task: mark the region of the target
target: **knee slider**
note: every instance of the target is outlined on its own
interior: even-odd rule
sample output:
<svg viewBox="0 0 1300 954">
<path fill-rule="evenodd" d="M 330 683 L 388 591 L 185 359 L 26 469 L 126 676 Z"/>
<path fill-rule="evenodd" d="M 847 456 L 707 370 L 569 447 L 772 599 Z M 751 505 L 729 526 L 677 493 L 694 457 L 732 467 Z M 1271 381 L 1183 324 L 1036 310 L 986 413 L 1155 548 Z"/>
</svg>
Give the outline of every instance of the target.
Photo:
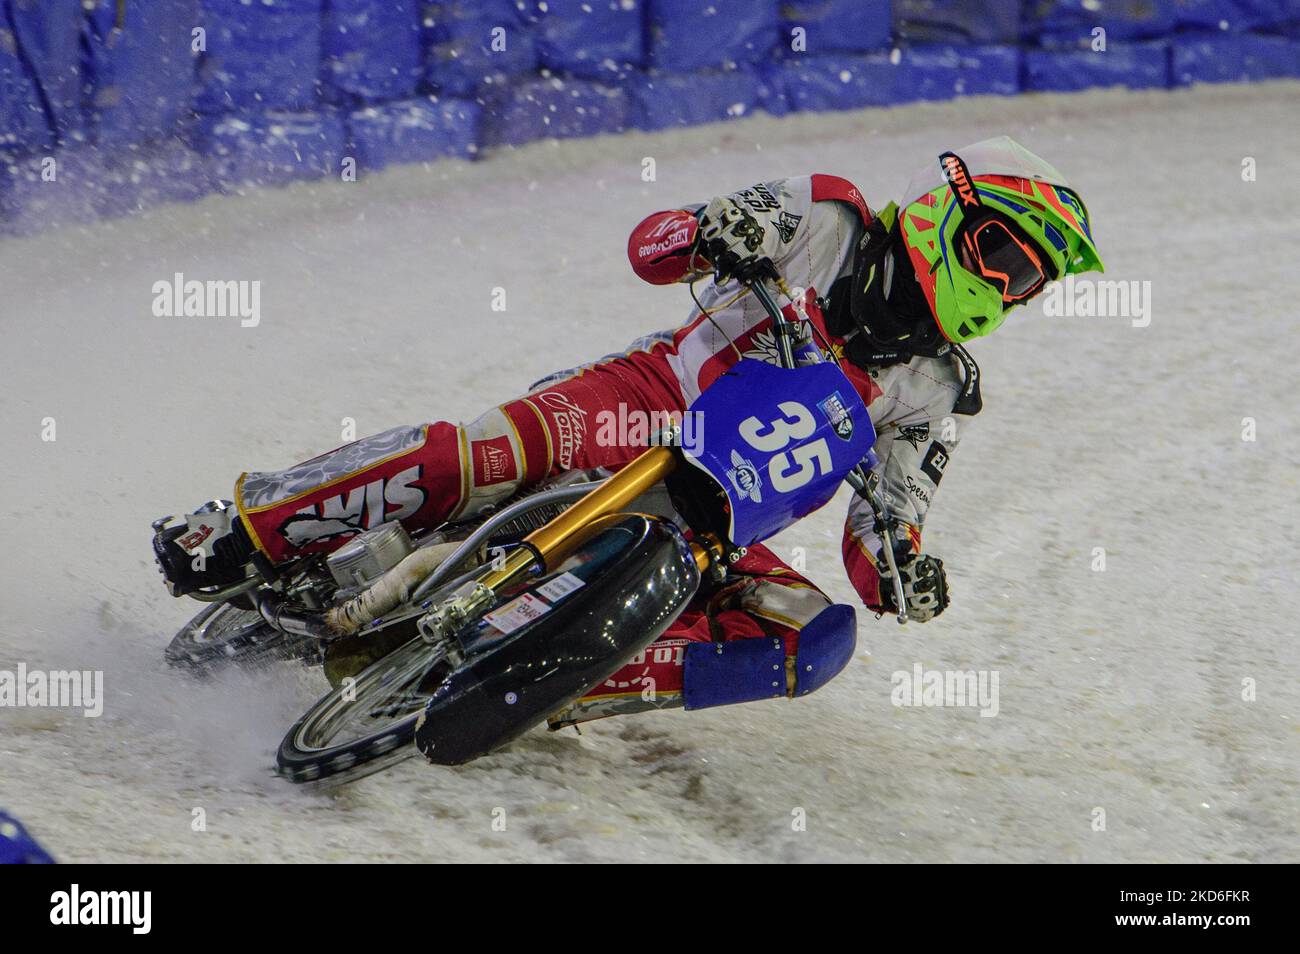
<svg viewBox="0 0 1300 954">
<path fill-rule="evenodd" d="M 774 637 L 762 637 L 723 643 L 692 643 L 686 648 L 683 676 L 683 698 L 686 710 L 699 709 L 785 696 L 787 692 L 787 661 L 783 641 Z M 793 660 L 794 696 L 807 695 L 826 684 L 847 665 L 856 648 L 856 613 L 851 606 L 836 604 L 827 607 L 800 630 L 797 653 Z"/>
<path fill-rule="evenodd" d="M 800 630 L 795 666 L 796 670 L 795 696 L 804 696 L 820 688 L 842 671 L 851 659 L 856 647 L 856 612 L 852 606 L 833 603 Z"/>
<path fill-rule="evenodd" d="M 759 637 L 724 643 L 691 643 L 686 649 L 683 674 L 683 699 L 686 710 L 706 708 L 784 696 L 786 687 L 785 652 L 782 639 L 774 637 Z"/>
</svg>

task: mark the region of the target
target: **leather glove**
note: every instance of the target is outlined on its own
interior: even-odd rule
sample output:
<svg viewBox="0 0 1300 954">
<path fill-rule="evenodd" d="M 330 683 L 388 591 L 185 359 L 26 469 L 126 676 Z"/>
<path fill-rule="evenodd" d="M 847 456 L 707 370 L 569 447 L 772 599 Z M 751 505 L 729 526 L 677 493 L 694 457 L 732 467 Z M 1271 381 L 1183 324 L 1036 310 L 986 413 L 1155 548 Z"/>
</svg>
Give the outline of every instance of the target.
<svg viewBox="0 0 1300 954">
<path fill-rule="evenodd" d="M 713 199 L 703 211 L 700 220 L 700 239 L 703 252 L 714 267 L 715 282 L 720 284 L 733 277 L 745 283 L 764 277 L 779 277 L 771 259 L 761 253 L 765 229 L 752 214 L 732 199 L 724 196 Z"/>
<path fill-rule="evenodd" d="M 907 618 L 922 623 L 933 619 L 948 608 L 948 577 L 944 572 L 944 561 L 919 551 L 920 545 L 920 529 L 901 523 L 894 531 L 894 563 L 898 563 L 898 576 L 902 582 L 902 595 L 907 604 Z M 884 549 L 876 554 L 876 568 L 880 574 L 880 612 L 898 612 L 898 604 L 894 602 L 893 577 L 885 560 Z"/>
<path fill-rule="evenodd" d="M 922 553 L 913 552 L 906 541 L 900 539 L 894 550 L 909 618 L 918 622 L 926 622 L 943 612 L 951 602 L 942 559 Z M 878 554 L 877 563 L 879 575 L 880 601 L 882 612 L 897 613 L 893 578 L 882 552 Z"/>
</svg>

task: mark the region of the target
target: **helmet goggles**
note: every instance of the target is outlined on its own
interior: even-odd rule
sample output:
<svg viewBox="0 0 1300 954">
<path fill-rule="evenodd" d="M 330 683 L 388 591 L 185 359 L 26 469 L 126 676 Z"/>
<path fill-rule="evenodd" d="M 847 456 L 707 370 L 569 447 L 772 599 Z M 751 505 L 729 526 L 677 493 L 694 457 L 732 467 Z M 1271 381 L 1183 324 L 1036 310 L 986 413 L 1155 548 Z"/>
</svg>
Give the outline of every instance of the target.
<svg viewBox="0 0 1300 954">
<path fill-rule="evenodd" d="M 1048 266 L 1039 247 L 1019 225 L 994 210 L 985 210 L 964 220 L 956 235 L 962 266 L 995 287 L 1001 292 L 1005 309 L 1033 297 L 1049 280 L 1056 278 L 1054 264 Z"/>
</svg>

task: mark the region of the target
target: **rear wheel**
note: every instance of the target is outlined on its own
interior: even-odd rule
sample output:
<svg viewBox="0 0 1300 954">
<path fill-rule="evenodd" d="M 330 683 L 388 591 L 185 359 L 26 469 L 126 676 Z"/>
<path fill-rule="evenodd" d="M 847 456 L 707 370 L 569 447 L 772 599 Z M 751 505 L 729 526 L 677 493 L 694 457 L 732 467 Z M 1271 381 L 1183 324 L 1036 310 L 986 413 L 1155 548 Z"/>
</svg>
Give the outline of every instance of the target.
<svg viewBox="0 0 1300 954">
<path fill-rule="evenodd" d="M 226 665 L 261 666 L 279 660 L 309 657 L 317 651 L 317 641 L 308 637 L 290 636 L 269 625 L 257 611 L 240 607 L 228 602 L 208 605 L 178 632 L 164 651 L 165 658 L 170 665 L 198 672 L 206 672 Z"/>
</svg>

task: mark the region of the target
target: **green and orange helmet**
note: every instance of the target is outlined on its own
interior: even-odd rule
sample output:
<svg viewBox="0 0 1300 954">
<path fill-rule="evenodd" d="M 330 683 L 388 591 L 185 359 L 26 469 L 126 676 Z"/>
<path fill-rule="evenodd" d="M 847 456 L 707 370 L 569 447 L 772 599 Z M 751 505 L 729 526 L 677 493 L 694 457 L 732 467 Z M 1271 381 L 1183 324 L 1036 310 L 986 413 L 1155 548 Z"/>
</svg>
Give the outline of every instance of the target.
<svg viewBox="0 0 1300 954">
<path fill-rule="evenodd" d="M 912 179 L 899 215 L 901 236 L 930 309 L 947 341 L 958 343 L 989 334 L 1000 325 L 1011 308 L 1030 299 L 1048 282 L 1072 274 L 1103 270 L 1086 208 L 1060 171 L 1007 136 L 1001 136 L 946 153 Z"/>
</svg>

